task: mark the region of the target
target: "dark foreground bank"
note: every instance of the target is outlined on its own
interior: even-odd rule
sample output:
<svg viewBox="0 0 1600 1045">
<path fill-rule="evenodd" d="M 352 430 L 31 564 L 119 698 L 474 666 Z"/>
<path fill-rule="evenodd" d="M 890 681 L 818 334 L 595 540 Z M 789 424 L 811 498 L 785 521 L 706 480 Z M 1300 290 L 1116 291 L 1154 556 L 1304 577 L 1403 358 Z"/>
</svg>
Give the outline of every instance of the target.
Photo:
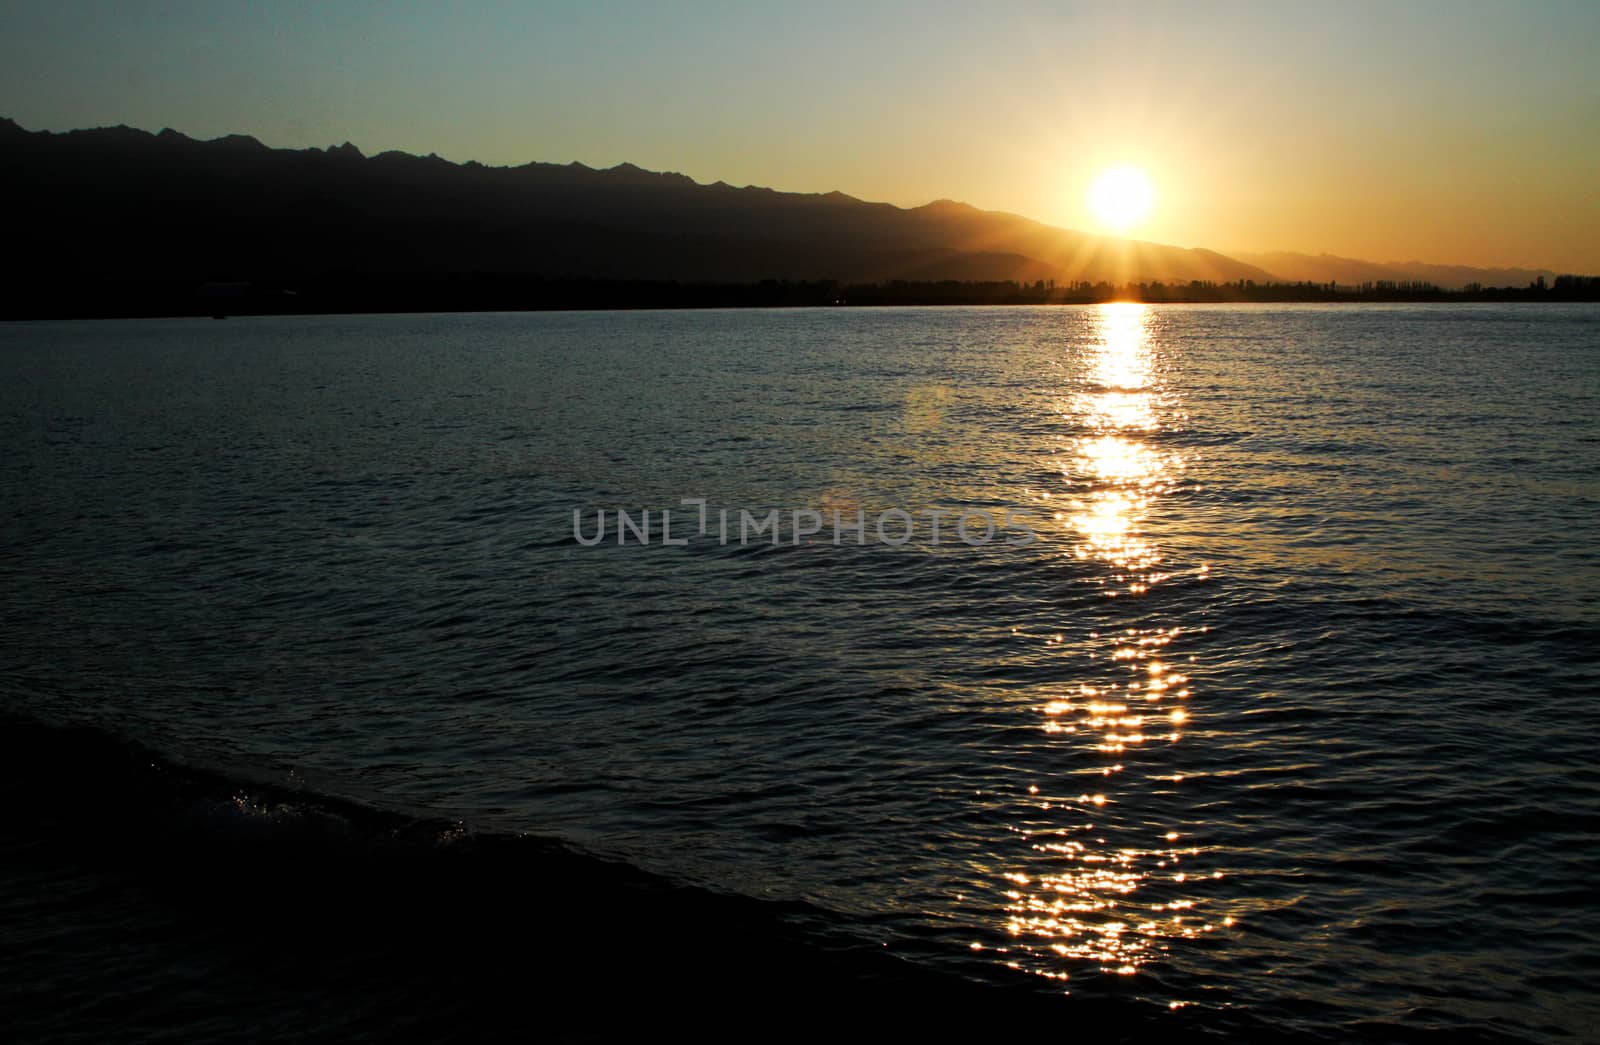
<svg viewBox="0 0 1600 1045">
<path fill-rule="evenodd" d="M 818 913 L 799 905 L 771 905 L 684 887 L 538 838 L 474 833 L 459 823 L 387 813 L 332 798 L 273 788 L 178 766 L 98 732 L 5 718 L 0 735 L 0 847 L 4 852 L 4 967 L 0 980 L 7 1040 L 471 1039 L 502 1030 L 558 1040 L 604 1040 L 672 1029 L 715 1040 L 790 1039 L 820 1035 L 932 1034 L 941 1038 L 987 1030 L 1072 1032 L 1099 1041 L 1196 1038 L 1199 1030 L 1147 1006 L 1043 996 L 1026 984 L 983 985 L 918 968 L 880 952 L 830 944 Z"/>
</svg>

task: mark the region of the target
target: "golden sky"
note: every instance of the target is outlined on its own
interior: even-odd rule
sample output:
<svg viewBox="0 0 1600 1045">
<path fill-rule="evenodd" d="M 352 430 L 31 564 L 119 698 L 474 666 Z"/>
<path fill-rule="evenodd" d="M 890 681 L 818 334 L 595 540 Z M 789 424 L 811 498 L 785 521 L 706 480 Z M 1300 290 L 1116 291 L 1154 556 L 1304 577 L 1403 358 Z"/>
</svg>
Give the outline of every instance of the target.
<svg viewBox="0 0 1600 1045">
<path fill-rule="evenodd" d="M 1095 229 L 1085 191 L 1107 165 L 1136 164 L 1148 172 L 1158 199 L 1149 219 L 1129 234 L 1156 241 L 1231 251 L 1290 250 L 1365 258 L 1600 271 L 1600 3 L 1476 4 L 841 4 L 470 3 L 453 5 L 84 3 L 75 1 L 8 11 L 0 43 L 0 102 L 25 128 L 58 130 L 121 123 L 206 137 L 242 131 L 278 147 L 355 142 L 370 154 L 390 148 L 504 165 L 536 160 L 677 170 L 700 180 L 848 194 L 910 206 L 946 197 L 1074 228 Z"/>
</svg>

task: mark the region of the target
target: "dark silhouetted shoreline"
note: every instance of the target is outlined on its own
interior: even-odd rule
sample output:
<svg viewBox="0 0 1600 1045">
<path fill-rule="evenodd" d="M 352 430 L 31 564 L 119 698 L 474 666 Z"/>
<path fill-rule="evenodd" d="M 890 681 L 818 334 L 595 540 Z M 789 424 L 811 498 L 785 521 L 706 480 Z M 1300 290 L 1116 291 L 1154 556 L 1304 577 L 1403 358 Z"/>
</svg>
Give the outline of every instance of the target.
<svg viewBox="0 0 1600 1045">
<path fill-rule="evenodd" d="M 1322 284 L 1162 284 L 1051 286 L 1004 282 L 893 282 L 856 284 L 821 281 L 768 280 L 745 283 L 703 283 L 535 277 L 473 273 L 459 275 L 327 278 L 292 286 L 250 283 L 206 284 L 128 281 L 34 285 L 6 296 L 0 320 L 184 317 L 263 315 L 714 308 L 1065 305 L 1126 301 L 1157 303 L 1311 303 L 1356 304 L 1391 302 L 1560 302 L 1600 300 L 1600 277 L 1561 277 L 1545 286 L 1445 290 L 1427 285 L 1346 287 Z"/>
</svg>

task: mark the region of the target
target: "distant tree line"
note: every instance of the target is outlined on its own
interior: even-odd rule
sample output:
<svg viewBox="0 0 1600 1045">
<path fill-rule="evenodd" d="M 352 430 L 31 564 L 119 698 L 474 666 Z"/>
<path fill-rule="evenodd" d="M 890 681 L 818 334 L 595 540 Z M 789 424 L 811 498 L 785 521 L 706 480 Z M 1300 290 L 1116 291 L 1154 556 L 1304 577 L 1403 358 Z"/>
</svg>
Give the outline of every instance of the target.
<svg viewBox="0 0 1600 1045">
<path fill-rule="evenodd" d="M 1475 284 L 1449 291 L 1425 282 L 1381 281 L 1364 283 L 1142 282 L 1137 283 L 1025 281 L 894 281 L 867 283 L 767 279 L 748 283 L 711 283 L 534 276 L 473 272 L 409 276 L 348 274 L 323 276 L 289 285 L 269 280 L 207 284 L 129 279 L 39 284 L 0 297 L 0 319 L 459 311 L 499 311 L 643 308 L 1079 304 L 1125 300 L 1157 303 L 1342 302 L 1600 301 L 1600 277 L 1563 275 L 1547 283 L 1542 277 L 1525 287 L 1486 287 Z"/>
<path fill-rule="evenodd" d="M 1350 284 L 1310 282 L 1198 281 L 1165 283 L 1160 281 L 1119 284 L 1079 282 L 1058 285 L 1050 281 L 973 283 L 923 283 L 902 281 L 842 287 L 840 293 L 851 304 L 914 303 L 1076 304 L 1127 300 L 1157 303 L 1447 301 L 1600 301 L 1600 276 L 1562 275 L 1549 284 L 1542 277 L 1524 287 L 1486 287 L 1474 283 L 1458 290 L 1445 289 L 1424 281 L 1379 281 Z"/>
</svg>

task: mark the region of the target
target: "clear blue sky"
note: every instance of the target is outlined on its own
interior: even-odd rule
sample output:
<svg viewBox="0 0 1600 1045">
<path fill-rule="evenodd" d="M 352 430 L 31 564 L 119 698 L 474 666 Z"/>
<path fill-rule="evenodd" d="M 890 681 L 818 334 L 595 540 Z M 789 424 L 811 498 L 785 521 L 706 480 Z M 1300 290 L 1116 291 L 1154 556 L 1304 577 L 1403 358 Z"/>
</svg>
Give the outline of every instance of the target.
<svg viewBox="0 0 1600 1045">
<path fill-rule="evenodd" d="M 1157 185 L 1158 206 L 1141 237 L 1225 249 L 1326 251 L 1375 259 L 1542 265 L 1600 273 L 1600 2 L 1553 4 L 1109 4 L 953 4 L 347 3 L 123 2 L 0 5 L 0 112 L 35 130 L 125 124 L 207 137 L 243 131 L 279 147 L 354 142 L 369 153 L 393 148 L 500 164 L 540 160 L 608 166 L 624 160 L 708 180 L 850 194 L 912 206 L 945 196 L 1079 228 L 1093 224 L 1082 203 L 1084 186 L 1109 163 L 1142 164 Z"/>
</svg>

